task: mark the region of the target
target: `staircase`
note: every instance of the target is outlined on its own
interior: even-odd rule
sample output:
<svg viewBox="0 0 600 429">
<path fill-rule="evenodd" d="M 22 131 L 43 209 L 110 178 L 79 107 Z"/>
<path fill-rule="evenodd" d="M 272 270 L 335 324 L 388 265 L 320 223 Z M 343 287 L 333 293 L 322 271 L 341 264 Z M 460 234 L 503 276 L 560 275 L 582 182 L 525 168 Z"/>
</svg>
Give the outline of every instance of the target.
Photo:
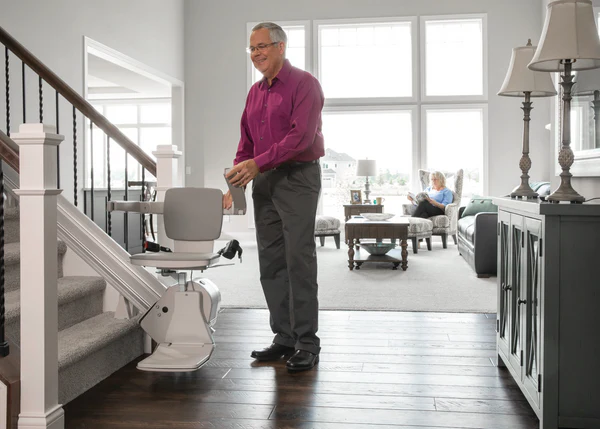
<svg viewBox="0 0 600 429">
<path fill-rule="evenodd" d="M 143 332 L 135 319 L 114 319 L 114 312 L 103 312 L 103 299 L 106 282 L 100 277 L 74 276 L 62 276 L 62 260 L 68 249 L 64 242 L 58 240 L 57 244 L 59 277 L 58 281 L 59 377 L 59 402 L 64 405 L 143 353 Z M 20 338 L 20 291 L 19 208 L 6 208 L 5 213 L 5 284 L 6 334 L 8 339 L 18 345 Z"/>
</svg>

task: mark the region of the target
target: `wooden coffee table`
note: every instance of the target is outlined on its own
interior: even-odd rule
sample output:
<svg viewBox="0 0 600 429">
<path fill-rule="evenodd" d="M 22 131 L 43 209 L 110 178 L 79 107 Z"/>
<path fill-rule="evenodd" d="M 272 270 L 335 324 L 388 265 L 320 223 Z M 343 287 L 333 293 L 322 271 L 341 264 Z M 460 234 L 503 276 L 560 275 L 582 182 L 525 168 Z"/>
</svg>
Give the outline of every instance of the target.
<svg viewBox="0 0 600 429">
<path fill-rule="evenodd" d="M 409 218 L 397 216 L 385 221 L 370 221 L 366 219 L 354 217 L 348 220 L 345 225 L 345 231 L 346 241 L 348 245 L 348 268 L 353 271 L 355 263 L 358 270 L 363 262 L 391 262 L 393 265 L 393 269 L 397 269 L 399 264 L 404 271 L 408 268 L 407 259 L 408 253 L 407 246 Z M 365 250 L 360 250 L 360 239 L 375 239 L 379 241 L 386 239 L 399 240 L 402 251 L 400 252 L 395 249 L 382 256 L 368 254 Z"/>
</svg>

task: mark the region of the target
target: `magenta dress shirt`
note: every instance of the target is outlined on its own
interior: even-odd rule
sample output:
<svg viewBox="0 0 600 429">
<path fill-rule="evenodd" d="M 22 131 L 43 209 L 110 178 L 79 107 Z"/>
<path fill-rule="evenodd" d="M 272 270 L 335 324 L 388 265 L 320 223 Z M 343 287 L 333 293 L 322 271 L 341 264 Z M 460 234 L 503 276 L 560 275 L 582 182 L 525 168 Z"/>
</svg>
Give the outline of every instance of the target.
<svg viewBox="0 0 600 429">
<path fill-rule="evenodd" d="M 324 155 L 324 145 L 321 112 L 324 102 L 324 97 L 319 81 L 309 73 L 290 65 L 289 60 L 285 60 L 284 65 L 269 87 L 266 77 L 255 83 L 249 91 L 241 121 L 241 136 L 234 164 L 253 158 L 262 173 L 287 161 L 299 161 L 303 162 L 316 160 Z"/>
</svg>

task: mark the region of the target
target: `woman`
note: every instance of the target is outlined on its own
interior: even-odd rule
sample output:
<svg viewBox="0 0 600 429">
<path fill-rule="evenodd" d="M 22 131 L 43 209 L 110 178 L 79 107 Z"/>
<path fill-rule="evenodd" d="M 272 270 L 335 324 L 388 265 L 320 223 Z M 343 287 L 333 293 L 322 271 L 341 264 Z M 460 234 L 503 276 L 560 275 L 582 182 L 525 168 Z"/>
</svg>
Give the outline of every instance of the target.
<svg viewBox="0 0 600 429">
<path fill-rule="evenodd" d="M 428 194 L 428 198 L 420 202 L 413 213 L 412 217 L 428 218 L 432 216 L 441 215 L 445 214 L 445 207 L 453 201 L 453 194 L 446 186 L 446 179 L 443 173 L 436 171 L 431 173 L 430 178 L 431 186 L 427 187 L 424 192 Z M 414 201 L 412 197 L 408 196 L 409 201 Z"/>
</svg>

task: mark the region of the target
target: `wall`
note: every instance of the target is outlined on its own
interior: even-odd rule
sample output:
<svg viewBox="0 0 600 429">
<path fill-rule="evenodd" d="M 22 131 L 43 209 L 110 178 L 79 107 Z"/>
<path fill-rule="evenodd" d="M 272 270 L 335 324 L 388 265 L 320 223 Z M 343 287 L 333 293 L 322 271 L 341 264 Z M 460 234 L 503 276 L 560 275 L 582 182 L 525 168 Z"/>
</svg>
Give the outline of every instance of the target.
<svg viewBox="0 0 600 429">
<path fill-rule="evenodd" d="M 525 45 L 529 37 L 536 44 L 542 28 L 541 0 L 419 0 L 373 0 L 368 2 L 361 0 L 308 0 L 293 3 L 258 0 L 252 2 L 232 1 L 216 2 L 185 0 L 186 29 L 185 33 L 186 53 L 185 73 L 186 77 L 187 163 L 193 168 L 187 184 L 199 186 L 203 185 L 223 188 L 222 169 L 231 165 L 239 138 L 239 122 L 247 93 L 246 78 L 246 54 L 243 48 L 248 45 L 247 22 L 268 20 L 279 21 L 342 18 L 481 13 L 488 13 L 489 76 L 489 163 L 489 194 L 502 196 L 520 183 L 519 161 L 521 156 L 522 122 L 521 100 L 513 97 L 500 97 L 496 95 L 505 77 L 513 47 Z M 535 101 L 531 125 L 531 157 L 534 163 L 530 174 L 535 181 L 550 176 L 546 144 L 549 132 L 543 129 L 549 118 L 549 103 Z M 244 228 L 245 223 L 237 220 L 237 227 Z M 457 60 L 451 67 L 460 67 L 460 59 Z M 378 58 L 369 58 L 376 63 Z"/>
<path fill-rule="evenodd" d="M 83 2 L 76 0 L 54 0 L 46 2 L 35 0 L 0 0 L 0 25 L 76 91 L 83 94 L 84 62 L 83 37 L 86 36 L 179 80 L 184 81 L 183 0 L 104 0 L 100 2 Z M 67 198 L 73 200 L 72 182 L 73 170 L 72 127 L 64 127 L 59 131 L 65 135 L 65 141 L 61 146 L 61 185 Z M 13 57 L 11 61 L 11 89 L 12 109 L 11 132 L 16 132 L 22 119 L 18 97 L 20 89 L 20 61 Z M 55 123 L 54 92 L 50 87 L 44 87 L 45 110 L 44 122 Z M 39 121 L 37 100 L 34 89 L 27 100 L 27 121 Z M 79 119 L 78 128 L 81 133 L 78 137 L 79 185 L 83 178 L 83 135 L 82 131 L 83 121 Z M 68 124 L 72 113 L 65 106 L 60 108 L 62 123 Z M 28 72 L 27 86 L 33 89 L 37 87 L 35 76 Z M 0 103 L 0 128 L 5 129 L 4 103 Z"/>
</svg>

